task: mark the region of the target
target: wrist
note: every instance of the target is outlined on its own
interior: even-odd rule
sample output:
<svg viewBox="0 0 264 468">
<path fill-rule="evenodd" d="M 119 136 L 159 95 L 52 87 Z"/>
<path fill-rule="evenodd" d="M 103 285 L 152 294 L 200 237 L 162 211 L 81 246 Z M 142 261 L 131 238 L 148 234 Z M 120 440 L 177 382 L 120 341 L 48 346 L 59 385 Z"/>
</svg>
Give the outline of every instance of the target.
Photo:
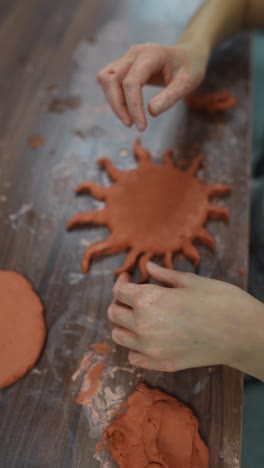
<svg viewBox="0 0 264 468">
<path fill-rule="evenodd" d="M 244 305 L 244 310 L 239 309 L 238 313 L 241 315 L 241 320 L 237 325 L 241 330 L 238 336 L 237 344 L 234 345 L 236 349 L 234 353 L 230 353 L 228 361 L 226 364 L 243 372 L 253 376 L 264 381 L 264 304 L 248 295 L 249 299 Z"/>
</svg>

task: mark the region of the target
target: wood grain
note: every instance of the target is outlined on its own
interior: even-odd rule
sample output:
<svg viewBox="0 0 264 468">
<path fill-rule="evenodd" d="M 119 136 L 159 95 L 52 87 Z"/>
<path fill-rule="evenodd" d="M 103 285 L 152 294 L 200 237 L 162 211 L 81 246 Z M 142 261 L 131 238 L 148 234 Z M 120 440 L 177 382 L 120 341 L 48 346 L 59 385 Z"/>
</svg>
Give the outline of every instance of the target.
<svg viewBox="0 0 264 468">
<path fill-rule="evenodd" d="M 95 164 L 97 157 L 107 153 L 118 167 L 127 169 L 133 166 L 132 143 L 137 135 L 136 130 L 125 130 L 112 114 L 95 83 L 95 76 L 98 69 L 120 55 L 134 42 L 153 41 L 172 45 L 183 26 L 183 16 L 191 12 L 180 3 L 181 19 L 177 21 L 177 2 L 175 2 L 175 22 L 171 14 L 172 4 L 169 0 L 162 2 L 167 18 L 157 9 L 148 9 L 145 3 L 134 0 L 120 3 L 115 1 L 88 2 L 84 0 L 46 0 L 1 1 L 0 12 L 0 41 L 3 46 L 0 65 L 0 268 L 19 271 L 32 281 L 44 303 L 49 334 L 44 352 L 36 370 L 14 385 L 0 392 L 0 466 L 12 468 L 98 467 L 99 463 L 92 458 L 97 440 L 90 437 L 86 415 L 74 401 L 78 388 L 71 378 L 89 344 L 109 337 L 109 328 L 106 318 L 106 310 L 111 300 L 113 283 L 112 270 L 121 264 L 123 255 L 95 261 L 88 276 L 79 276 L 84 241 L 92 242 L 107 235 L 106 229 L 91 229 L 69 234 L 65 230 L 65 222 L 78 210 L 95 208 L 95 202 L 89 197 L 75 198 L 73 188 L 85 179 L 91 179 L 104 184 L 109 182 Z M 231 227 L 213 221 L 208 224 L 210 232 L 215 236 L 217 245 L 215 256 L 200 246 L 202 258 L 199 274 L 222 279 L 246 288 L 246 278 L 239 275 L 239 268 L 247 269 L 248 224 L 249 86 L 249 41 L 247 37 L 240 37 L 220 49 L 212 61 L 205 88 L 212 89 L 228 86 L 239 102 L 237 108 L 229 112 L 223 122 L 215 122 L 200 115 L 188 113 L 182 103 L 159 119 L 150 119 L 149 127 L 141 140 L 152 150 L 155 160 L 159 161 L 160 153 L 172 145 L 175 150 L 175 159 L 185 159 L 187 163 L 198 151 L 205 155 L 205 161 L 201 176 L 206 181 L 232 184 L 232 195 L 225 203 L 231 210 Z M 211 448 L 210 468 L 236 468 L 240 466 L 242 400 L 243 383 L 241 374 L 229 368 L 217 367 L 209 369 L 196 369 L 173 374 L 142 372 L 140 377 L 119 372 L 114 384 L 123 385 L 128 395 L 138 382 L 144 381 L 177 396 L 189 404 L 200 418 L 202 435 Z M 81 96 L 80 108 L 60 114 L 48 113 L 49 103 L 55 97 Z M 112 364 L 122 366 L 126 361 L 126 351 L 118 348 L 108 359 Z M 32 151 L 27 143 L 27 137 L 41 134 L 46 141 L 41 148 Z M 91 135 L 84 140 L 77 137 L 73 132 L 88 129 Z M 176 261 L 176 268 L 192 270 L 188 262 Z M 153 94 L 153 90 L 146 90 L 146 100 Z"/>
</svg>

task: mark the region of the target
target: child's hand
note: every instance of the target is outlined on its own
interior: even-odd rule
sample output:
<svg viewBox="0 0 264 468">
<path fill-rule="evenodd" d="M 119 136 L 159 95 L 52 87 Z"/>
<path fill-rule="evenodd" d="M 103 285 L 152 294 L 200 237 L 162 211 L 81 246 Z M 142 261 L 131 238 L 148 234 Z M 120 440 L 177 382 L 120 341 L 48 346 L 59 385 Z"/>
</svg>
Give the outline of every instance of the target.
<svg viewBox="0 0 264 468">
<path fill-rule="evenodd" d="M 126 275 L 122 275 L 118 280 L 114 288 L 114 295 L 115 301 L 109 308 L 108 317 L 114 324 L 112 335 L 114 341 L 130 349 L 129 358 L 131 364 L 145 368 L 166 371 L 174 371 L 196 367 L 219 364 L 226 364 L 262 378 L 264 374 L 264 367 L 262 358 L 264 345 L 263 338 L 263 305 L 238 287 L 219 281 L 205 278 L 189 273 L 183 273 L 167 270 L 150 263 L 148 269 L 151 276 L 158 281 L 164 283 L 167 287 L 151 285 L 136 285 L 131 283 Z"/>
<path fill-rule="evenodd" d="M 154 43 L 132 46 L 124 56 L 109 65 L 98 73 L 97 78 L 114 112 L 125 125 L 130 127 L 134 122 L 139 130 L 143 131 L 147 125 L 143 102 L 142 87 L 147 84 L 164 86 L 164 89 L 149 102 L 149 111 L 152 116 L 157 116 L 170 108 L 179 100 L 196 88 L 204 78 L 210 52 L 209 47 L 196 43 L 185 42 L 179 42 L 175 47 L 167 47 Z"/>
</svg>

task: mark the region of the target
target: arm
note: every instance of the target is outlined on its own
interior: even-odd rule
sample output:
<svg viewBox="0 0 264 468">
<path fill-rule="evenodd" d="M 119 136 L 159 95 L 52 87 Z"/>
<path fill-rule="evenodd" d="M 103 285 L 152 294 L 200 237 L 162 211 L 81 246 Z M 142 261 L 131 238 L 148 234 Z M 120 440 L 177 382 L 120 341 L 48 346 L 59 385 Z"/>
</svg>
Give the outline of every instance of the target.
<svg viewBox="0 0 264 468">
<path fill-rule="evenodd" d="M 264 305 L 244 291 L 239 288 L 221 281 L 205 278 L 192 274 L 167 270 L 150 263 L 147 267 L 151 277 L 167 286 L 139 285 L 131 284 L 125 274 L 119 278 L 114 289 L 115 302 L 109 308 L 108 317 L 114 324 L 112 335 L 114 341 L 130 349 L 129 358 L 131 364 L 144 368 L 165 371 L 175 371 L 197 367 L 224 364 L 256 377 L 264 381 Z"/>
<path fill-rule="evenodd" d="M 172 107 L 175 103 L 198 87 L 204 78 L 209 58 L 213 47 L 222 40 L 243 28 L 252 28 L 264 26 L 264 0 L 206 0 L 187 26 L 176 45 L 171 47 L 166 47 L 159 44 L 144 44 L 131 47 L 126 54 L 100 71 L 97 77 L 113 111 L 128 128 L 135 124 L 141 132 L 146 129 L 147 123 L 144 108 L 142 89 L 145 84 L 152 84 L 161 86 L 165 88 L 151 100 L 148 107 L 150 114 L 155 117 Z"/>
<path fill-rule="evenodd" d="M 263 0 L 230 0 L 226 1 L 220 0 L 205 0 L 201 7 L 191 20 L 184 32 L 180 40 L 186 41 L 200 36 L 202 29 L 205 42 L 209 44 L 211 50 L 220 42 L 233 34 L 243 29 L 250 28 L 248 29 L 260 28 L 264 26 L 264 4 Z"/>
</svg>

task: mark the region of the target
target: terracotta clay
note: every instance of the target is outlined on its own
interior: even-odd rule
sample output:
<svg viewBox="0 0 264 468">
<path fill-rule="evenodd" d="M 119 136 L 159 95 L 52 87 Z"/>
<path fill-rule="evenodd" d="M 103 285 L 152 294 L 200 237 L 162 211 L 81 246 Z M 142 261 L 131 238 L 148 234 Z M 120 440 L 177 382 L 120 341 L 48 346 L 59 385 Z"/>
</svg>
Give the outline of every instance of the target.
<svg viewBox="0 0 264 468">
<path fill-rule="evenodd" d="M 109 354 L 110 350 L 110 345 L 108 343 L 104 342 L 100 342 L 98 343 L 94 343 L 90 345 L 90 348 L 98 354 L 102 355 L 106 355 Z"/>
<path fill-rule="evenodd" d="M 46 334 L 43 312 L 43 307 L 38 297 L 33 290 L 30 282 L 26 280 L 23 276 L 15 272 L 5 271 L 0 271 L 0 295 L 1 299 L 0 312 L 0 388 L 7 386 L 17 380 L 29 371 L 33 367 L 39 356 L 42 350 Z"/>
<path fill-rule="evenodd" d="M 91 401 L 94 396 L 100 390 L 101 384 L 101 379 L 103 372 L 105 368 L 105 363 L 100 361 L 93 364 L 89 369 L 85 376 L 82 388 L 78 396 L 75 401 L 81 405 L 85 401 Z"/>
<path fill-rule="evenodd" d="M 185 99 L 188 105 L 191 110 L 210 113 L 214 113 L 223 112 L 232 108 L 236 105 L 237 101 L 230 93 L 227 89 L 223 89 L 223 90 L 213 93 L 194 92 Z"/>
<path fill-rule="evenodd" d="M 209 451 L 199 434 L 199 422 L 190 409 L 174 398 L 155 389 L 150 389 L 142 383 L 129 398 L 127 402 L 127 410 L 124 415 L 113 421 L 106 430 L 103 437 L 105 443 L 97 445 L 97 452 L 105 447 L 110 450 L 112 457 L 120 468 L 144 468 L 148 467 L 157 468 L 207 468 L 209 461 Z"/>
<path fill-rule="evenodd" d="M 230 188 L 224 185 L 206 185 L 195 177 L 203 157 L 196 157 L 189 168 L 184 172 L 175 166 L 172 160 L 172 151 L 168 150 L 163 156 L 164 165 L 156 165 L 152 162 L 150 154 L 137 140 L 133 147 L 139 163 L 138 168 L 123 172 L 118 169 L 106 158 L 99 159 L 99 165 L 107 170 L 108 174 L 116 183 L 109 187 L 102 187 L 93 182 L 86 182 L 78 186 L 76 190 L 77 194 L 90 193 L 97 199 L 105 201 L 105 209 L 81 213 L 73 217 L 66 226 L 69 230 L 82 226 L 91 224 L 108 226 L 111 233 L 108 239 L 95 243 L 87 248 L 82 261 L 82 272 L 88 272 L 93 257 L 109 254 L 113 254 L 123 251 L 130 250 L 123 266 L 115 272 L 116 276 L 125 271 L 130 271 L 135 265 L 139 256 L 142 255 L 139 261 L 142 282 L 146 280 L 148 276 L 146 265 L 149 260 L 158 255 L 164 255 L 164 263 L 166 267 L 173 268 L 173 253 L 180 251 L 197 266 L 200 260 L 200 255 L 193 243 L 196 239 L 214 251 L 215 245 L 214 240 L 204 226 L 208 218 L 229 221 L 229 213 L 226 208 L 210 204 L 210 198 L 214 196 L 222 196 L 230 193 Z"/>
<path fill-rule="evenodd" d="M 44 143 L 44 138 L 40 135 L 33 135 L 29 137 L 28 138 L 28 145 L 33 149 L 37 149 L 43 145 Z"/>
</svg>

